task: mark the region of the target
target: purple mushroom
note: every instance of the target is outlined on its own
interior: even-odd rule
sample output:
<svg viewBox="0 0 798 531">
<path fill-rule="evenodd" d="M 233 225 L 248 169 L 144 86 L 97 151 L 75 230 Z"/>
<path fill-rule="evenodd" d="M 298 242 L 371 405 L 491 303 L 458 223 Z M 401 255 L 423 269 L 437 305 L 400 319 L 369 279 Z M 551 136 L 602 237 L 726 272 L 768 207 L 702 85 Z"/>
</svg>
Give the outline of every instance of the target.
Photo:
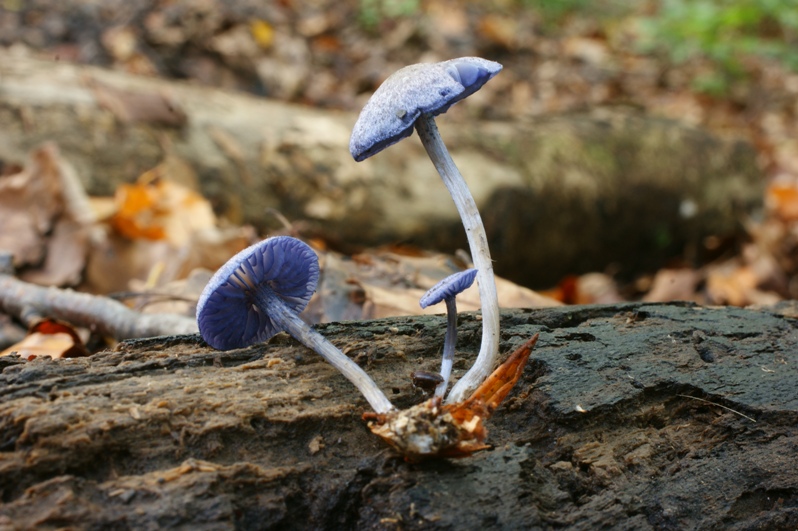
<svg viewBox="0 0 798 531">
<path fill-rule="evenodd" d="M 279 236 L 264 240 L 245 249 L 234 256 L 213 275 L 201 295 L 197 307 L 197 321 L 202 338 L 212 347 L 221 350 L 240 348 L 264 341 L 284 330 L 307 347 L 318 353 L 357 387 L 377 414 L 394 410 L 393 405 L 367 374 L 328 340 L 302 320 L 299 314 L 306 306 L 316 288 L 319 276 L 318 257 L 306 243 L 291 237 Z"/>
<path fill-rule="evenodd" d="M 456 296 L 472 285 L 477 273 L 477 269 L 468 269 L 449 276 L 440 281 L 422 296 L 419 304 L 423 308 L 442 302 L 446 302 L 447 314 L 447 328 L 444 340 L 444 346 L 440 372 L 443 379 L 437 386 L 433 396 L 442 397 L 447 388 L 453 365 L 457 335 L 457 319 Z"/>
<path fill-rule="evenodd" d="M 474 199 L 442 140 L 434 120 L 436 115 L 446 112 L 452 105 L 477 91 L 503 68 L 499 63 L 476 57 L 464 57 L 436 63 L 411 65 L 397 71 L 380 86 L 365 105 L 354 127 L 350 142 L 350 152 L 356 161 L 361 161 L 411 135 L 415 126 L 423 145 L 452 197 L 462 220 L 477 273 L 483 321 L 483 336 L 479 355 L 473 366 L 454 386 L 446 401 L 459 402 L 471 393 L 491 373 L 498 354 L 499 322 L 498 300 L 486 233 Z"/>
</svg>

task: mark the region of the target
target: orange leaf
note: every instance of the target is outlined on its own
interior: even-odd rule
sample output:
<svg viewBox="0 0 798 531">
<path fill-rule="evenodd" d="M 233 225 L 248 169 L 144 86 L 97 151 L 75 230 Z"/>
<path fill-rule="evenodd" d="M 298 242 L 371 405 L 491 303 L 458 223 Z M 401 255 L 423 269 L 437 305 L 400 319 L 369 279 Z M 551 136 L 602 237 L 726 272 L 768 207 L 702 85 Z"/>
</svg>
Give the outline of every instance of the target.
<svg viewBox="0 0 798 531">
<path fill-rule="evenodd" d="M 792 185 L 772 183 L 768 188 L 766 192 L 766 202 L 775 213 L 781 218 L 785 220 L 798 220 L 798 188 Z"/>
<path fill-rule="evenodd" d="M 0 353 L 3 356 L 15 353 L 26 359 L 31 360 L 40 356 L 46 356 L 57 359 L 88 356 L 89 354 L 75 330 L 68 324 L 48 318 L 33 325 L 24 339 Z"/>
<path fill-rule="evenodd" d="M 454 406 L 471 407 L 477 402 L 484 403 L 490 414 L 496 409 L 513 388 L 522 374 L 527 361 L 540 334 L 536 334 L 515 350 L 505 362 L 501 365 L 482 383 L 465 402 Z"/>
</svg>

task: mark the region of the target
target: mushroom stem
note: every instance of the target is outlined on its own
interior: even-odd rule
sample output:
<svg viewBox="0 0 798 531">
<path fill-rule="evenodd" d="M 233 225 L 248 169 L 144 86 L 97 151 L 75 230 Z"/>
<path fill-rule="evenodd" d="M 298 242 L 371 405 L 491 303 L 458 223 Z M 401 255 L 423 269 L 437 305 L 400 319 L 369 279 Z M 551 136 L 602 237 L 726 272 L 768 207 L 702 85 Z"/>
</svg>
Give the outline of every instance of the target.
<svg viewBox="0 0 798 531">
<path fill-rule="evenodd" d="M 389 400 L 364 370 L 344 354 L 327 339 L 311 327 L 286 305 L 284 301 L 270 288 L 262 283 L 253 293 L 253 298 L 256 306 L 261 313 L 268 316 L 273 322 L 281 327 L 302 344 L 320 354 L 323 358 L 352 382 L 366 399 L 376 413 L 385 413 L 395 409 Z"/>
<path fill-rule="evenodd" d="M 435 389 L 434 396 L 439 397 L 443 397 L 447 388 L 451 374 L 455 352 L 455 348 L 457 337 L 457 313 L 455 296 L 445 299 L 447 310 L 447 328 L 445 336 L 442 360 L 440 373 L 444 380 Z"/>
<path fill-rule="evenodd" d="M 492 264 L 485 231 L 478 209 L 465 181 L 456 166 L 444 144 L 432 115 L 423 113 L 416 121 L 416 128 L 422 143 L 453 199 L 464 226 L 469 245 L 474 266 L 478 271 L 477 275 L 482 313 L 483 331 L 480 352 L 474 364 L 452 389 L 446 400 L 447 403 L 455 403 L 463 400 L 485 380 L 491 373 L 498 354 L 499 324 L 498 300 Z"/>
</svg>

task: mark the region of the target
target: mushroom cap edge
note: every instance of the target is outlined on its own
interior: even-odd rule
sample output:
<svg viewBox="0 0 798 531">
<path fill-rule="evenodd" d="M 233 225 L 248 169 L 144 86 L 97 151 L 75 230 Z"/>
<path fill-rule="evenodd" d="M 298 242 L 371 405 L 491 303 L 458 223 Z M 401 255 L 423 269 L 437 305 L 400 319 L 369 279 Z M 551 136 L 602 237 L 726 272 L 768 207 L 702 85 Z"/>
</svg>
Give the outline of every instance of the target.
<svg viewBox="0 0 798 531">
<path fill-rule="evenodd" d="M 474 93 L 502 70 L 502 64 L 478 57 L 462 57 L 436 63 L 421 63 L 407 66 L 396 71 L 384 81 L 372 95 L 362 110 L 353 128 L 349 146 L 351 155 L 359 162 L 412 135 L 415 122 L 421 114 L 428 113 L 434 116 L 446 112 L 451 106 Z"/>
</svg>

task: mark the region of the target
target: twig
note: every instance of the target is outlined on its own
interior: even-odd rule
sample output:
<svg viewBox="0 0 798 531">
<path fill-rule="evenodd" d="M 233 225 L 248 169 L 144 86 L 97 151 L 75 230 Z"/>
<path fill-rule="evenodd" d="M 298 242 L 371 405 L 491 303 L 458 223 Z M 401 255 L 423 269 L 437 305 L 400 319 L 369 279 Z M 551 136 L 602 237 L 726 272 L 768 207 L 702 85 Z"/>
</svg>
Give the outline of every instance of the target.
<svg viewBox="0 0 798 531">
<path fill-rule="evenodd" d="M 123 304 L 110 298 L 51 287 L 47 288 L 24 282 L 5 274 L 0 274 L 0 310 L 17 318 L 25 319 L 32 315 L 45 316 L 63 320 L 78 326 L 86 327 L 99 334 L 120 339 L 150 337 L 164 335 L 191 334 L 198 331 L 195 319 L 175 314 L 143 314 L 132 310 Z"/>
<path fill-rule="evenodd" d="M 696 400 L 722 408 L 738 415 L 754 423 L 758 422 L 756 420 L 740 412 L 733 409 L 714 402 L 709 401 L 701 398 L 688 395 L 677 394 L 677 396 L 691 399 Z"/>
</svg>

